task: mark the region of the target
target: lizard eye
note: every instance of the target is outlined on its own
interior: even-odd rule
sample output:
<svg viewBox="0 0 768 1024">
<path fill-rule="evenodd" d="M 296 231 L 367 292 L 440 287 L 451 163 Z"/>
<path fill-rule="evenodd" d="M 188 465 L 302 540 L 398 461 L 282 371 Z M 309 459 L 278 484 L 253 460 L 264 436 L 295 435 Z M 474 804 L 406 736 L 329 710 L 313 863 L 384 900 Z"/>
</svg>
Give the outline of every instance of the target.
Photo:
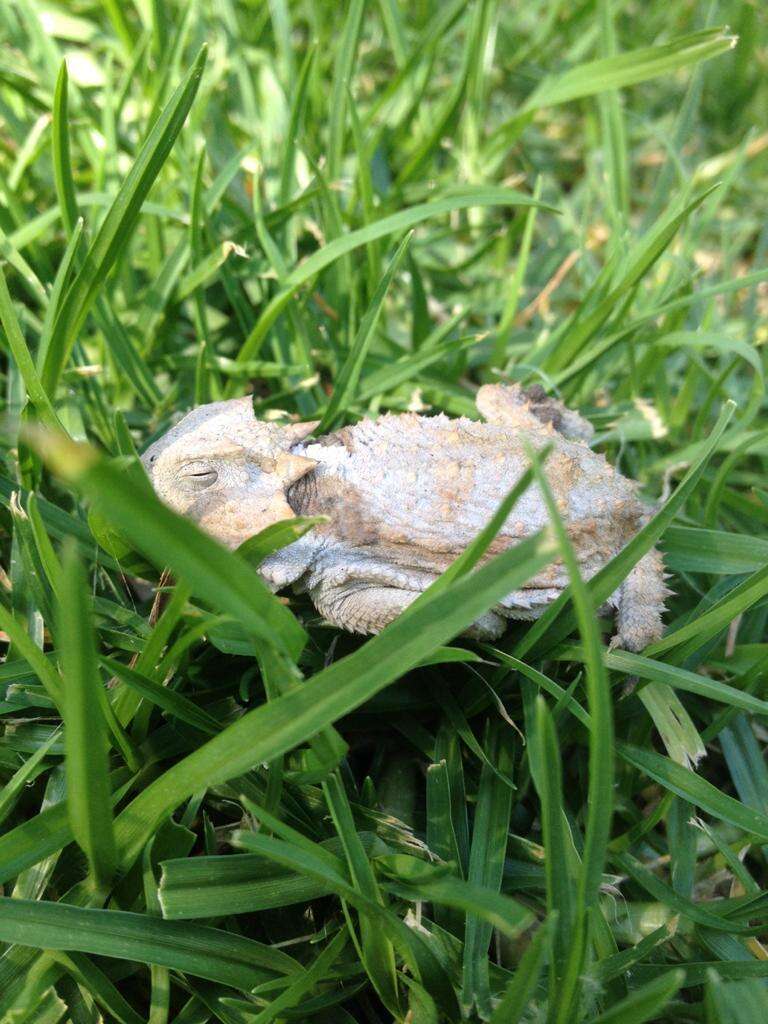
<svg viewBox="0 0 768 1024">
<path fill-rule="evenodd" d="M 209 467 L 198 465 L 192 465 L 187 467 L 183 471 L 183 477 L 188 486 L 196 490 L 201 490 L 211 486 L 218 480 L 218 471 Z"/>
</svg>

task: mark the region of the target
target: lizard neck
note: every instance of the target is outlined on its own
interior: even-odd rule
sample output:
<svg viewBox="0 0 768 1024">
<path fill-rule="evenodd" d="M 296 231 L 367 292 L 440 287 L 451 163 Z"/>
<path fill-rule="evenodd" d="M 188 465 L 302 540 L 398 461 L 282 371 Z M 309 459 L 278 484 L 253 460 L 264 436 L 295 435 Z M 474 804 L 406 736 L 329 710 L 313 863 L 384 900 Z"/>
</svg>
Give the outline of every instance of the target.
<svg viewBox="0 0 768 1024">
<path fill-rule="evenodd" d="M 316 468 L 302 477 L 289 488 L 286 494 L 287 501 L 296 515 L 308 516 L 328 513 L 325 491 L 330 484 L 334 491 L 333 482 L 343 480 L 345 473 L 345 466 L 349 458 L 349 452 L 337 435 L 328 435 L 322 439 L 306 444 L 300 444 L 291 449 L 291 453 L 314 460 L 317 464 Z"/>
</svg>

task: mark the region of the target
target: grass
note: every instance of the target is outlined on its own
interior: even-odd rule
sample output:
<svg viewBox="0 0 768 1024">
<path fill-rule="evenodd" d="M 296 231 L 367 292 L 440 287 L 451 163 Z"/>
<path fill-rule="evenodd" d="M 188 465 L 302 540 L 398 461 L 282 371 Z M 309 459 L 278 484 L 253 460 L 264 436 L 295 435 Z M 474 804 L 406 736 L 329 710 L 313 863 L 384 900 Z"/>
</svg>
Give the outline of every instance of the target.
<svg viewBox="0 0 768 1024">
<path fill-rule="evenodd" d="M 768 1016 L 767 852 L 768 492 L 764 386 L 768 266 L 765 193 L 768 20 L 759 4 L 476 2 L 212 3 L 17 0 L 0 8 L 0 316 L 5 402 L 2 432 L 0 626 L 7 654 L 0 676 L 0 1020 L 20 1024 L 180 1024 L 526 1022 L 759 1024 Z M 258 416 L 321 419 L 326 427 L 393 409 L 474 415 L 474 386 L 500 378 L 542 382 L 594 422 L 597 449 L 641 484 L 657 513 L 616 560 L 585 584 L 552 501 L 553 529 L 476 568 L 504 514 L 541 469 L 536 464 L 493 522 L 434 588 L 377 638 L 358 639 L 325 626 L 305 597 L 275 598 L 255 573 L 260 559 L 314 524 L 278 525 L 229 554 L 155 500 L 135 455 L 192 404 L 253 391 Z M 673 579 L 665 637 L 639 655 L 607 648 L 611 625 L 594 611 L 657 541 Z M 569 568 L 571 588 L 536 624 L 517 623 L 496 646 L 455 639 L 474 618 L 556 556 Z"/>
</svg>

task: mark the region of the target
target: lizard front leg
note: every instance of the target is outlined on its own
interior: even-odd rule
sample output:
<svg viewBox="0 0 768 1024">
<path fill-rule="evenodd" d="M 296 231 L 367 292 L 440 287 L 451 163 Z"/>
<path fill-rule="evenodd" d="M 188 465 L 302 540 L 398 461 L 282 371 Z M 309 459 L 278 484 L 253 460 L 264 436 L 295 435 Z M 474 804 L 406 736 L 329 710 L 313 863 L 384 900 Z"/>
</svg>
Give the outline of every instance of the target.
<svg viewBox="0 0 768 1024">
<path fill-rule="evenodd" d="M 419 595 L 419 591 L 411 591 L 360 580 L 349 580 L 339 583 L 327 583 L 322 581 L 310 588 L 310 596 L 316 608 L 325 619 L 332 624 L 349 631 L 362 634 L 378 633 L 401 613 Z"/>
<path fill-rule="evenodd" d="M 320 614 L 332 624 L 352 632 L 363 634 L 376 634 L 401 614 L 419 595 L 421 591 L 407 590 L 363 580 L 348 580 L 341 583 L 328 584 L 321 582 L 310 589 L 310 596 Z M 505 631 L 504 619 L 491 610 L 473 623 L 465 632 L 468 637 L 485 640 L 496 639 Z"/>
</svg>

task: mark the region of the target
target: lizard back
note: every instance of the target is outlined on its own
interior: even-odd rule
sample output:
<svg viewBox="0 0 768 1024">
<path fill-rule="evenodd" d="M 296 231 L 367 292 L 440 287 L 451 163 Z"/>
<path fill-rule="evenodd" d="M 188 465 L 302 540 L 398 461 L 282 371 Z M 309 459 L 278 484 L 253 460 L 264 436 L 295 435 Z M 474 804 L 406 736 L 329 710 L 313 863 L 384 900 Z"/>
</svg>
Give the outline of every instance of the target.
<svg viewBox="0 0 768 1024">
<path fill-rule="evenodd" d="M 474 539 L 529 464 L 523 441 L 514 428 L 460 418 L 404 414 L 363 421 L 301 447 L 319 466 L 296 484 L 288 498 L 298 513 L 329 515 L 331 523 L 323 529 L 337 541 L 372 552 L 379 547 L 384 558 L 441 570 Z M 632 484 L 586 446 L 554 434 L 545 472 L 582 564 L 604 559 L 615 552 L 619 537 L 626 537 L 626 521 L 636 522 L 644 512 Z M 489 553 L 508 547 L 546 525 L 548 512 L 535 483 L 521 496 Z M 529 437 L 528 441 L 539 449 L 547 441 Z"/>
</svg>

